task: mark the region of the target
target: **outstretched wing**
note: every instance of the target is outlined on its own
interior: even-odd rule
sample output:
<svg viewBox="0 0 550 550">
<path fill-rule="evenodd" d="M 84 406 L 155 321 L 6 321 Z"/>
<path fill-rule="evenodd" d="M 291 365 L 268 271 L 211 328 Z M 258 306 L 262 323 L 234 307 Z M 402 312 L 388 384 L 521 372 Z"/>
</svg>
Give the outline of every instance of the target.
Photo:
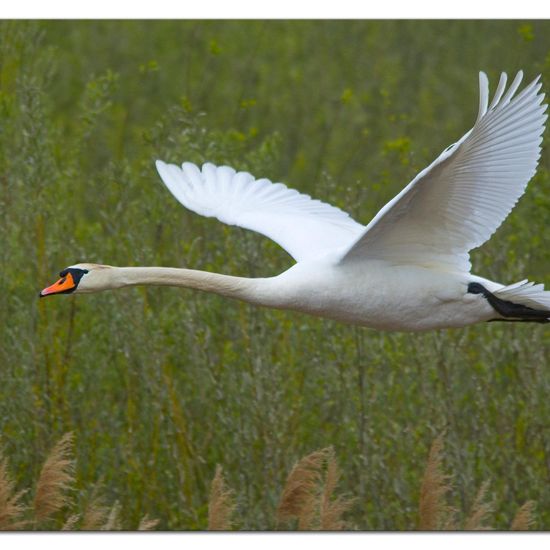
<svg viewBox="0 0 550 550">
<path fill-rule="evenodd" d="M 203 216 L 216 218 L 221 222 L 252 230 L 267 236 L 284 248 L 297 262 L 317 257 L 333 248 L 340 248 L 350 244 L 364 230 L 364 226 L 354 221 L 349 215 L 338 208 L 311 198 L 280 183 L 273 183 L 265 178 L 257 180 L 249 173 L 236 171 L 226 166 L 217 167 L 209 163 L 203 165 L 201 170 L 192 163 L 183 163 L 182 167 L 157 161 L 156 166 L 163 181 L 177 200 L 187 208 Z"/>
<path fill-rule="evenodd" d="M 487 76 L 481 72 L 479 76 L 480 90 L 479 114 L 474 127 L 456 143 L 447 148 L 433 163 L 421 172 L 396 197 L 383 207 L 342 257 L 341 262 L 372 258 L 385 260 L 391 263 L 423 265 L 468 272 L 471 266 L 468 252 L 486 242 L 505 219 L 523 193 L 529 180 L 535 174 L 544 129 L 546 105 L 541 105 L 545 94 L 538 94 L 541 87 L 538 78 L 513 98 L 523 77 L 520 70 L 505 95 L 506 75 L 502 74 L 493 100 L 488 107 L 489 92 Z"/>
</svg>

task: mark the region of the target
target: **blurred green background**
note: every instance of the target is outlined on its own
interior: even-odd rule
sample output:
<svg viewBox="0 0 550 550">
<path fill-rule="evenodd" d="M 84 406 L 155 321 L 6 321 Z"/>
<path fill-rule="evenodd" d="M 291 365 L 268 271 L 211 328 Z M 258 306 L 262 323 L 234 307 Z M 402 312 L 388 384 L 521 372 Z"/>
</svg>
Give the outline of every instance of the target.
<svg viewBox="0 0 550 550">
<path fill-rule="evenodd" d="M 500 72 L 525 71 L 527 82 L 541 72 L 545 90 L 550 90 L 550 22 L 541 21 L 5 21 L 0 24 L 0 392 L 1 445 L 20 488 L 29 486 L 50 446 L 67 430 L 75 433 L 79 506 L 84 507 L 98 482 L 107 502 L 119 501 L 125 525 L 135 525 L 146 512 L 164 529 L 203 529 L 206 525 L 209 484 L 218 462 L 238 495 L 237 526 L 246 530 L 275 528 L 274 510 L 287 474 L 298 457 L 332 444 L 342 470 L 341 490 L 359 498 L 347 518 L 360 529 L 404 530 L 416 525 L 420 481 L 429 446 L 436 435 L 446 431 L 446 469 L 454 474 L 453 506 L 468 509 L 481 482 L 489 479 L 496 528 L 506 528 L 518 507 L 529 498 L 538 502 L 537 527 L 550 530 L 550 330 L 538 325 L 491 324 L 420 334 L 381 333 L 291 313 L 268 311 L 183 289 L 137 288 L 94 295 L 37 300 L 39 290 L 54 281 L 60 269 L 80 261 L 121 265 L 182 266 L 246 276 L 274 275 L 293 264 L 288 255 L 264 237 L 187 212 L 166 191 L 154 169 L 154 160 L 224 163 L 293 187 L 345 209 L 364 224 L 420 170 L 471 127 L 477 113 L 479 69 L 488 72 L 493 90 Z M 492 240 L 473 254 L 474 272 L 509 284 L 525 277 L 548 283 L 550 192 L 549 153 L 545 146 L 538 171 L 521 202 Z"/>
</svg>

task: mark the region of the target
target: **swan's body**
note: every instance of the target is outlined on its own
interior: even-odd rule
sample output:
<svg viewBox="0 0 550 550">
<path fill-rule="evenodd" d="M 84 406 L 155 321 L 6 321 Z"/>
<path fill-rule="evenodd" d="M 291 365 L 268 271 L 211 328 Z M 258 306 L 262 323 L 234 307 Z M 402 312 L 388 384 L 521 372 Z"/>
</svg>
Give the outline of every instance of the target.
<svg viewBox="0 0 550 550">
<path fill-rule="evenodd" d="M 188 162 L 180 168 L 157 160 L 157 169 L 167 187 L 184 206 L 200 214 L 262 233 L 281 245 L 298 263 L 276 277 L 250 279 L 185 269 L 153 267 L 118 267 L 77 264 L 62 272 L 62 280 L 42 291 L 41 295 L 75 292 L 83 293 L 143 284 L 178 286 L 206 291 L 264 306 L 297 311 L 379 329 L 416 331 L 438 328 L 461 327 L 485 320 L 550 321 L 550 291 L 526 281 L 507 286 L 470 274 L 469 251 L 487 241 L 515 205 L 536 170 L 546 115 L 538 78 L 514 98 L 522 77 L 520 72 L 505 94 L 506 76 L 502 75 L 492 102 L 488 104 L 488 83 L 485 74 L 480 72 L 480 104 L 478 118 L 472 130 L 446 150 L 377 214 L 366 227 L 356 222 L 345 212 L 268 180 L 255 180 L 250 174 L 206 163 L 201 169 Z"/>
</svg>

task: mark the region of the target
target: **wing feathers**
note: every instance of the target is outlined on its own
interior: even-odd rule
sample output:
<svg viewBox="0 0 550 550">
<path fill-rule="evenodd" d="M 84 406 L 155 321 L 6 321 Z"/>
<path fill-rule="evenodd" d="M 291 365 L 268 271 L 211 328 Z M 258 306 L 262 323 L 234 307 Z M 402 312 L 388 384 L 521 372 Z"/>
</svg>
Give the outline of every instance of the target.
<svg viewBox="0 0 550 550">
<path fill-rule="evenodd" d="M 505 89 L 507 80 L 507 75 L 503 71 L 500 76 L 499 82 L 498 86 L 492 101 L 489 107 L 489 110 L 493 110 L 493 109 L 500 100 Z"/>
<path fill-rule="evenodd" d="M 504 220 L 524 191 L 529 180 L 535 172 L 541 149 L 542 134 L 547 117 L 540 75 L 516 95 L 524 74 L 519 70 L 507 90 L 507 75 L 502 72 L 491 102 L 487 76 L 480 71 L 478 116 L 473 128 L 448 148 L 382 209 L 365 228 L 339 209 L 266 179 L 255 179 L 251 174 L 207 163 L 200 169 L 192 163 L 184 163 L 181 168 L 157 160 L 157 168 L 163 181 L 178 201 L 191 210 L 205 216 L 214 217 L 225 223 L 250 229 L 268 236 L 284 248 L 298 261 L 314 258 L 334 248 L 344 248 L 343 261 L 373 258 L 399 263 L 436 266 L 446 269 L 468 271 L 470 267 L 468 252 L 485 242 Z"/>
<path fill-rule="evenodd" d="M 181 168 L 157 160 L 156 167 L 163 181 L 177 200 L 189 209 L 203 216 L 214 217 L 227 224 L 254 230 L 271 238 L 291 254 L 298 262 L 319 256 L 335 248 L 340 248 L 349 245 L 365 228 L 353 220 L 348 214 L 337 208 L 288 188 L 283 183 L 274 183 L 264 178 L 257 180 L 248 172 L 238 172 L 227 166 L 218 167 L 210 163 L 203 164 L 201 171 L 195 164 L 185 162 Z"/>
<path fill-rule="evenodd" d="M 515 97 L 523 76 L 520 70 L 506 91 L 507 76 L 502 73 L 494 96 L 488 108 L 488 83 L 484 73 L 480 73 L 480 98 L 478 118 L 472 130 L 451 147 L 445 150 L 429 167 L 424 170 L 395 198 L 378 213 L 359 238 L 341 259 L 377 258 L 399 263 L 412 263 L 454 270 L 470 271 L 468 252 L 484 243 L 500 225 L 523 193 L 528 182 L 535 172 L 541 149 L 542 134 L 547 116 L 538 76 Z"/>
<path fill-rule="evenodd" d="M 489 85 L 487 76 L 484 72 L 480 72 L 479 76 L 480 98 L 478 116 L 477 120 L 479 121 L 485 114 L 487 112 L 489 92 Z"/>
<path fill-rule="evenodd" d="M 499 103 L 501 109 L 505 107 L 511 100 L 511 99 L 517 90 L 523 78 L 523 71 L 519 70 L 510 87 L 502 99 Z"/>
<path fill-rule="evenodd" d="M 549 309 L 549 319 L 550 317 L 550 291 L 544 291 L 544 284 L 537 284 L 524 280 L 517 283 L 511 284 L 493 292 L 498 298 L 527 306 L 536 309 Z"/>
</svg>

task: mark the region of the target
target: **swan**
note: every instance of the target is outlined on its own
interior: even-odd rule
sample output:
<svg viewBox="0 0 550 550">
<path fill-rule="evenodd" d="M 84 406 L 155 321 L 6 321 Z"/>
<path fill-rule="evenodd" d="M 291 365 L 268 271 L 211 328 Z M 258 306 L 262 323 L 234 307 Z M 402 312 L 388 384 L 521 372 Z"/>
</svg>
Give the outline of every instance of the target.
<svg viewBox="0 0 550 550">
<path fill-rule="evenodd" d="M 506 90 L 507 75 L 502 73 L 490 105 L 488 78 L 484 72 L 479 72 L 479 111 L 472 129 L 445 150 L 364 226 L 340 209 L 267 179 L 255 179 L 251 174 L 207 163 L 200 167 L 186 161 L 181 167 L 158 160 L 155 165 L 163 182 L 180 203 L 195 213 L 263 234 L 283 247 L 297 263 L 276 277 L 246 278 L 194 270 L 164 267 L 117 267 L 85 263 L 74 264 L 61 271 L 59 281 L 39 292 L 41 297 L 59 294 L 82 294 L 137 285 L 160 285 L 191 288 L 271 308 L 290 310 L 381 330 L 412 331 L 459 327 L 486 321 L 516 321 L 546 323 L 550 321 L 550 290 L 526 280 L 506 285 L 471 274 L 470 251 L 486 242 L 509 214 L 537 169 L 546 117 L 539 76 L 516 95 L 524 74 L 520 70 Z"/>
</svg>

